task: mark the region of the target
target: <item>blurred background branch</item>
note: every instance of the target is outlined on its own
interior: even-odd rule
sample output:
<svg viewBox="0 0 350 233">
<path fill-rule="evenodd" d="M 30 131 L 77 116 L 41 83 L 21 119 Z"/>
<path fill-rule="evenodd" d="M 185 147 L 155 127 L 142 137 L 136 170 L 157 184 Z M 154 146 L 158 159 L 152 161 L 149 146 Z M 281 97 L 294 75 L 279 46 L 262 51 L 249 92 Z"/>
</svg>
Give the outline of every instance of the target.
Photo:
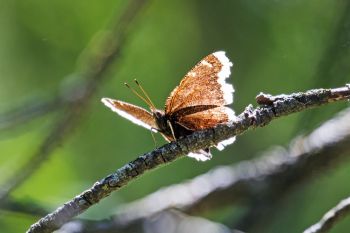
<svg viewBox="0 0 350 233">
<path fill-rule="evenodd" d="M 29 101 L 22 105 L 16 107 L 12 109 L 7 112 L 0 113 L 0 132 L 3 131 L 12 129 L 30 121 L 31 120 L 44 115 L 53 111 L 60 110 L 64 102 L 59 97 L 55 97 L 52 99 L 41 99 L 35 98 L 35 100 Z"/>
<path fill-rule="evenodd" d="M 110 221 L 85 221 L 84 223 L 80 221 L 73 221 L 63 226 L 57 233 L 77 233 L 81 232 L 90 233 L 142 233 L 148 232 L 157 233 L 165 233 L 163 232 L 172 233 L 199 232 L 204 233 L 244 233 L 237 230 L 232 230 L 222 224 L 203 218 L 190 216 L 175 210 L 168 210 L 166 211 L 162 211 L 151 217 L 138 221 L 131 225 L 115 225 Z"/>
<path fill-rule="evenodd" d="M 1 206 L 1 211 L 13 212 L 17 214 L 27 214 L 31 216 L 39 217 L 48 214 L 46 209 L 38 204 L 31 200 L 26 200 L 26 202 L 21 202 L 14 200 L 10 198 L 6 198 L 3 202 Z"/>
<path fill-rule="evenodd" d="M 323 216 L 321 220 L 304 231 L 303 233 L 325 233 L 330 231 L 334 225 L 345 217 L 350 214 L 350 197 L 346 197 L 348 198 L 344 199 L 338 203 L 335 207 L 330 210 Z"/>
<path fill-rule="evenodd" d="M 68 138 L 69 134 L 79 125 L 80 118 L 88 106 L 89 101 L 101 83 L 104 79 L 106 73 L 111 65 L 120 57 L 122 48 L 130 30 L 129 28 L 135 17 L 140 13 L 147 1 L 145 0 L 135 0 L 129 1 L 124 11 L 118 19 L 114 19 L 113 25 L 110 30 L 94 47 L 98 48 L 97 53 L 93 53 L 85 58 L 85 64 L 83 64 L 81 70 L 77 71 L 82 81 L 77 85 L 71 88 L 65 97 L 69 100 L 69 104 L 67 108 L 54 125 L 52 129 L 44 139 L 36 152 L 32 155 L 30 160 L 19 169 L 19 172 L 5 182 L 1 188 L 0 197 L 0 202 L 4 199 L 16 188 L 32 175 L 50 155 L 55 148 Z M 45 113 L 44 108 L 52 107 L 52 103 L 47 103 L 40 107 L 46 106 L 40 111 Z M 19 115 L 17 113 L 13 115 Z M 18 112 L 18 110 L 13 111 Z"/>
</svg>

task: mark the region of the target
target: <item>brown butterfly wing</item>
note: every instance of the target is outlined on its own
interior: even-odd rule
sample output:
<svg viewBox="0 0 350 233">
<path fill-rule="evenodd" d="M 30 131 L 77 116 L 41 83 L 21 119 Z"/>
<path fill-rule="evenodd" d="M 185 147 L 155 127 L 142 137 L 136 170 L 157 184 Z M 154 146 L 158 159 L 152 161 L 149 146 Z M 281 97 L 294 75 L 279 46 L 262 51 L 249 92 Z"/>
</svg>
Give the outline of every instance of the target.
<svg viewBox="0 0 350 233">
<path fill-rule="evenodd" d="M 200 112 L 196 112 L 192 114 L 180 116 L 178 119 L 177 123 L 188 129 L 193 131 L 202 130 L 215 127 L 219 124 L 223 124 L 234 121 L 236 117 L 233 110 L 231 108 L 224 106 L 220 106 L 215 108 L 211 108 Z M 235 137 L 231 137 L 218 143 L 215 147 L 219 150 L 223 150 L 226 146 L 231 144 L 235 141 Z M 199 152 L 197 156 L 194 157 L 198 160 L 205 161 L 204 158 L 210 159 L 210 156 Z"/>
<path fill-rule="evenodd" d="M 181 125 L 190 130 L 196 131 L 197 130 L 202 130 L 215 127 L 219 124 L 224 124 L 230 121 L 236 120 L 235 119 L 235 115 L 233 110 L 225 106 L 221 106 L 217 107 L 187 115 L 179 116 L 177 120 L 177 123 Z"/>
<path fill-rule="evenodd" d="M 230 76 L 230 67 L 233 65 L 225 55 L 225 52 L 217 52 L 207 56 L 201 61 L 184 77 L 179 86 L 173 90 L 166 102 L 165 113 L 169 118 L 174 120 L 176 124 L 178 124 L 189 130 L 194 131 L 215 127 L 215 126 L 233 121 L 236 117 L 233 110 L 225 106 L 233 102 L 233 94 L 234 90 L 231 84 L 226 83 L 226 79 Z M 204 153 L 201 150 L 193 153 L 192 157 L 203 161 L 211 158 L 210 152 Z M 220 142 L 216 145 L 217 149 L 222 150 L 226 146 L 233 143 L 236 137 L 232 137 Z"/>
<path fill-rule="evenodd" d="M 165 112 L 168 116 L 182 108 L 199 105 L 213 105 L 220 106 L 232 103 L 234 90 L 231 84 L 226 83 L 225 79 L 229 77 L 232 64 L 225 55 L 225 52 L 217 52 L 207 56 L 203 59 L 184 77 L 179 86 L 174 89 L 167 100 L 165 106 Z"/>
<path fill-rule="evenodd" d="M 108 98 L 102 98 L 102 102 L 113 111 L 117 113 L 121 116 L 131 121 L 136 124 L 153 131 L 157 131 L 158 129 L 155 119 L 151 113 L 144 109 L 134 105 L 121 101 Z"/>
</svg>

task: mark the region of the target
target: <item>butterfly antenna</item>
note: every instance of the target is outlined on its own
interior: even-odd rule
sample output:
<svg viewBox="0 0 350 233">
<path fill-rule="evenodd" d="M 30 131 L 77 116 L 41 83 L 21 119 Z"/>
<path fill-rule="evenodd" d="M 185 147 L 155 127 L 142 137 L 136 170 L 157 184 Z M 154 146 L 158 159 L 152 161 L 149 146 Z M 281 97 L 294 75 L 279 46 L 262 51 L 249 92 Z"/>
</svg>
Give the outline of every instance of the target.
<svg viewBox="0 0 350 233">
<path fill-rule="evenodd" d="M 151 99 L 144 89 L 142 87 L 138 81 L 136 80 L 138 79 L 134 79 L 134 81 L 138 86 L 143 93 L 147 99 L 151 104 L 151 108 L 152 106 L 155 110 L 156 108 L 152 101 L 151 100 Z"/>
<path fill-rule="evenodd" d="M 147 99 L 146 99 L 142 96 L 130 86 L 125 82 L 126 83 L 124 83 L 126 87 L 127 87 L 137 96 L 141 99 L 148 105 L 152 107 L 153 107 L 153 104 Z"/>
</svg>

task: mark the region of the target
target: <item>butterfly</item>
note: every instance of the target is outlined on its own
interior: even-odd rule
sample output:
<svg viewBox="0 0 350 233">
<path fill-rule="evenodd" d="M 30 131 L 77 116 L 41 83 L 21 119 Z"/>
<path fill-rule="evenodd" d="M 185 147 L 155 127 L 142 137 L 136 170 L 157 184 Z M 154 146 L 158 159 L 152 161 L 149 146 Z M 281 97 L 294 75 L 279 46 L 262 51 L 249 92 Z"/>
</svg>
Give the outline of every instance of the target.
<svg viewBox="0 0 350 233">
<path fill-rule="evenodd" d="M 147 94 L 139 83 L 135 80 L 143 94 L 143 96 L 131 88 L 131 90 L 145 102 L 150 107 L 150 112 L 140 107 L 118 100 L 107 98 L 102 98 L 101 101 L 114 112 L 138 125 L 154 132 L 159 132 L 168 141 L 173 141 L 197 131 L 215 127 L 220 124 L 226 124 L 235 120 L 236 116 L 233 110 L 227 106 L 233 102 L 234 87 L 225 81 L 231 74 L 230 69 L 233 65 L 226 56 L 224 51 L 218 51 L 209 55 L 204 58 L 187 73 L 180 83 L 171 93 L 166 101 L 164 111 L 156 108 Z M 189 153 L 188 156 L 196 159 L 200 161 L 206 161 L 212 157 L 209 148 Z M 223 150 L 225 146 L 232 144 L 235 140 L 235 136 L 226 140 L 220 142 L 216 145 L 216 149 Z"/>
</svg>

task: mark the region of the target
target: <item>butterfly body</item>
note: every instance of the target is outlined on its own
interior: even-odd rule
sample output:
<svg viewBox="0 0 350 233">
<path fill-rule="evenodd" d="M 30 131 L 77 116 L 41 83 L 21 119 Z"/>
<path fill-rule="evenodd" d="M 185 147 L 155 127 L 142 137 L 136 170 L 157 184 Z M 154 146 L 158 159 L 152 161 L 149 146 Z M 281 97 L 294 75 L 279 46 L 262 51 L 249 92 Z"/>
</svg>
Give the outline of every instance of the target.
<svg viewBox="0 0 350 233">
<path fill-rule="evenodd" d="M 183 79 L 180 83 L 171 93 L 166 102 L 164 111 L 156 109 L 148 96 L 141 87 L 140 87 L 145 96 L 143 97 L 136 93 L 141 98 L 150 106 L 150 112 L 137 106 L 121 101 L 103 97 L 102 101 L 106 106 L 134 123 L 144 127 L 152 131 L 161 133 L 167 141 L 173 141 L 185 136 L 189 135 L 196 131 L 211 128 L 221 124 L 225 124 L 231 122 L 235 119 L 234 111 L 225 105 L 231 104 L 233 100 L 233 94 L 234 90 L 231 84 L 226 83 L 225 79 L 229 77 L 232 64 L 225 55 L 225 52 L 215 52 L 202 59 Z M 209 160 L 211 156 L 209 148 L 202 150 L 193 152 L 188 155 L 202 161 Z M 235 139 L 234 137 L 221 142 L 216 146 L 220 151 L 227 145 L 233 143 Z"/>
<path fill-rule="evenodd" d="M 171 127 L 170 129 L 169 122 L 170 122 L 169 118 L 165 115 L 164 111 L 157 109 L 156 109 L 152 111 L 153 116 L 155 120 L 155 122 L 157 126 L 156 130 L 162 134 L 167 139 L 169 139 L 169 141 L 175 140 L 172 136 Z"/>
</svg>

